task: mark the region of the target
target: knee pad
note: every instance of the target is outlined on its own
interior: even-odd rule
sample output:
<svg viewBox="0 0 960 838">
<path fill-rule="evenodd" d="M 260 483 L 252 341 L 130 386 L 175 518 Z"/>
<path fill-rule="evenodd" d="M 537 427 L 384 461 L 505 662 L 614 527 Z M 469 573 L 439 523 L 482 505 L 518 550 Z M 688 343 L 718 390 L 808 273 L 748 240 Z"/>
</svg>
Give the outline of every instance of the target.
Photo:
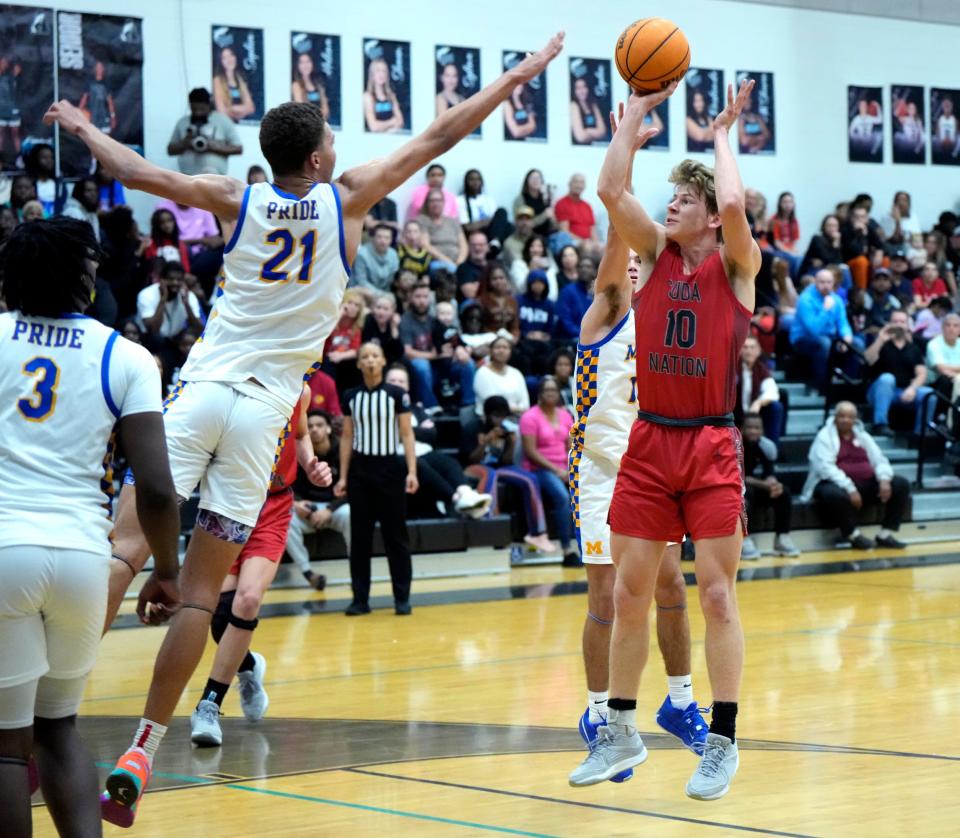
<svg viewBox="0 0 960 838">
<path fill-rule="evenodd" d="M 229 619 L 229 624 L 239 629 L 249 631 L 251 632 L 255 630 L 259 622 L 259 618 L 248 620 L 241 618 L 231 613 Z"/>
<path fill-rule="evenodd" d="M 200 509 L 197 518 L 197 525 L 201 530 L 218 539 L 243 546 L 248 541 L 253 529 L 250 525 L 244 524 L 221 514 L 204 509 Z"/>
<path fill-rule="evenodd" d="M 232 590 L 220 594 L 218 604 L 211 621 L 211 634 L 215 642 L 219 643 L 221 638 L 227 627 L 231 613 L 232 606 L 236 591 Z"/>
</svg>

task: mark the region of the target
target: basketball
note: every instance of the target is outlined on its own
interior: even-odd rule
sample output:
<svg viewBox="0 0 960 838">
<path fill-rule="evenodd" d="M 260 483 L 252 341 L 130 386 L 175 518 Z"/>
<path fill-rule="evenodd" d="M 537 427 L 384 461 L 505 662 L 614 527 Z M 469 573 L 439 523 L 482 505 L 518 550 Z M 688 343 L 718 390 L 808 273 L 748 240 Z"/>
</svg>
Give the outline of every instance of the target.
<svg viewBox="0 0 960 838">
<path fill-rule="evenodd" d="M 615 63 L 620 74 L 630 87 L 640 93 L 652 93 L 663 89 L 672 82 L 681 80 L 690 66 L 690 51 L 687 38 L 677 25 L 666 19 L 654 17 L 639 20 L 628 26 L 618 38 L 615 49 Z"/>
</svg>

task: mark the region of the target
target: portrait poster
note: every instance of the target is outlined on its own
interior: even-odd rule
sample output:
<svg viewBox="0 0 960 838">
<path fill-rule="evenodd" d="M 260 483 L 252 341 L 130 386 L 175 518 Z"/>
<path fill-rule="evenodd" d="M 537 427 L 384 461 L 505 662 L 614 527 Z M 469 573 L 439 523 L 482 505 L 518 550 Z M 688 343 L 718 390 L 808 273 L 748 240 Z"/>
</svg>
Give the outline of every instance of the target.
<svg viewBox="0 0 960 838">
<path fill-rule="evenodd" d="M 364 76 L 363 109 L 365 131 L 373 133 L 390 133 L 411 134 L 410 77 L 410 43 L 405 41 L 394 41 L 370 38 L 364 38 L 363 44 Z"/>
<path fill-rule="evenodd" d="M 773 72 L 737 70 L 736 75 L 735 94 L 743 80 L 750 79 L 755 80 L 755 86 L 749 100 L 746 104 L 738 122 L 738 143 L 740 154 L 773 155 L 776 151 L 774 88 Z"/>
<path fill-rule="evenodd" d="M 59 11 L 57 15 L 59 98 L 68 100 L 85 112 L 92 123 L 116 140 L 143 154 L 142 43 L 142 21 L 138 18 Z M 78 177 L 92 173 L 96 165 L 84 143 L 63 131 L 59 131 L 59 161 L 61 174 L 65 177 Z"/>
<path fill-rule="evenodd" d="M 610 138 L 609 114 L 612 108 L 611 62 L 606 59 L 571 57 L 569 61 L 569 114 L 571 133 L 571 142 L 575 145 L 608 145 Z"/>
<path fill-rule="evenodd" d="M 686 110 L 685 129 L 688 153 L 712 152 L 714 145 L 712 127 L 712 121 L 725 105 L 724 70 L 717 69 L 690 68 L 685 76 L 686 86 Z"/>
<path fill-rule="evenodd" d="M 851 85 L 848 88 L 848 157 L 850 162 L 883 163 L 883 126 L 882 91 L 881 87 L 866 87 Z"/>
<path fill-rule="evenodd" d="M 291 37 L 291 101 L 312 102 L 320 106 L 323 111 L 326 122 L 334 129 L 341 129 L 341 47 L 339 35 L 299 32 L 292 32 Z"/>
<path fill-rule="evenodd" d="M 960 104 L 960 89 L 941 88 L 933 87 L 930 90 L 930 103 L 929 112 L 930 120 L 931 162 L 936 165 L 960 165 L 960 133 L 958 129 L 957 109 Z"/>
<path fill-rule="evenodd" d="M 644 119 L 644 126 L 649 127 L 654 127 L 658 128 L 658 134 L 651 139 L 642 147 L 640 151 L 651 150 L 668 151 L 670 146 L 669 131 L 670 122 L 669 113 L 669 98 L 656 106 Z M 628 86 L 625 93 L 624 105 L 634 91 Z M 613 102 L 612 110 L 618 113 L 619 102 Z"/>
<path fill-rule="evenodd" d="M 54 66 L 53 9 L 1 4 L 0 9 L 0 171 L 11 171 L 22 167 L 22 158 L 36 142 L 51 142 L 53 127 L 42 124 L 42 117 L 54 98 Z"/>
<path fill-rule="evenodd" d="M 545 142 L 547 137 L 547 89 L 546 74 L 542 72 L 527 83 L 518 85 L 502 107 L 504 119 L 504 139 L 509 141 L 526 142 Z M 511 69 L 522 61 L 526 55 L 526 51 L 507 50 L 503 52 L 503 71 Z"/>
<path fill-rule="evenodd" d="M 480 49 L 447 45 L 437 45 L 435 49 L 435 116 L 439 116 L 448 109 L 470 97 L 481 88 L 480 72 Z M 468 136 L 477 138 L 481 136 L 481 125 Z"/>
<path fill-rule="evenodd" d="M 252 125 L 259 124 L 265 111 L 265 99 L 263 49 L 263 30 L 221 25 L 212 25 L 212 92 L 215 109 L 236 123 Z"/>
<path fill-rule="evenodd" d="M 897 164 L 926 164 L 925 92 L 924 87 L 908 85 L 892 85 L 890 89 L 890 105 L 891 135 L 893 139 L 893 162 Z"/>
</svg>

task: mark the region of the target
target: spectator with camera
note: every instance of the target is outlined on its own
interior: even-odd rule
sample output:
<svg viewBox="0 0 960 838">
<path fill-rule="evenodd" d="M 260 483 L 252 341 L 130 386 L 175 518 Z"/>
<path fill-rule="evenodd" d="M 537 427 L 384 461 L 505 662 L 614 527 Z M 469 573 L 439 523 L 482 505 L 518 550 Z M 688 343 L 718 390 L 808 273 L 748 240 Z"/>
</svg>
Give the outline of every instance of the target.
<svg viewBox="0 0 960 838">
<path fill-rule="evenodd" d="M 915 413 L 914 434 L 921 434 L 923 417 L 919 408 L 930 388 L 926 386 L 927 371 L 923 355 L 913 342 L 908 315 L 902 310 L 892 311 L 889 323 L 880 330 L 875 341 L 865 350 L 864 356 L 875 379 L 867 392 L 867 398 L 873 409 L 873 435 L 892 436 L 888 419 L 891 406 L 896 404 Z M 929 419 L 935 408 L 935 403 L 931 401 L 928 406 Z"/>
<path fill-rule="evenodd" d="M 188 327 L 199 333 L 203 332 L 204 320 L 198 298 L 184 285 L 184 271 L 179 262 L 165 262 L 161 269 L 159 282 L 147 286 L 137 295 L 137 309 L 138 325 L 147 335 L 146 346 L 161 348 L 165 339 L 174 339 Z"/>
<path fill-rule="evenodd" d="M 229 156 L 242 154 L 242 146 L 238 132 L 232 120 L 213 109 L 210 94 L 205 88 L 194 88 L 188 95 L 190 113 L 176 123 L 167 148 L 167 153 L 178 158 L 178 169 L 186 175 L 211 174 L 227 175 Z"/>
</svg>

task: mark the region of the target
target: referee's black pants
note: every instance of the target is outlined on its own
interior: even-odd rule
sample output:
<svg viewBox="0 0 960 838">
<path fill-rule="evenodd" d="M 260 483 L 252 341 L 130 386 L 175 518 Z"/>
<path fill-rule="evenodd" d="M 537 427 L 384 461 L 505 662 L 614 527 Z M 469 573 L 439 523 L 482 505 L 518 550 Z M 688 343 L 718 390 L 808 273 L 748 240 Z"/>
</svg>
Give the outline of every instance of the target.
<svg viewBox="0 0 960 838">
<path fill-rule="evenodd" d="M 368 604 L 371 580 L 371 563 L 375 523 L 379 521 L 392 581 L 394 598 L 397 603 L 409 601 L 412 575 L 412 567 L 406 523 L 405 460 L 398 456 L 366 456 L 353 452 L 350 464 L 347 485 L 350 514 L 351 541 L 350 564 L 353 598 L 356 603 Z"/>
</svg>

